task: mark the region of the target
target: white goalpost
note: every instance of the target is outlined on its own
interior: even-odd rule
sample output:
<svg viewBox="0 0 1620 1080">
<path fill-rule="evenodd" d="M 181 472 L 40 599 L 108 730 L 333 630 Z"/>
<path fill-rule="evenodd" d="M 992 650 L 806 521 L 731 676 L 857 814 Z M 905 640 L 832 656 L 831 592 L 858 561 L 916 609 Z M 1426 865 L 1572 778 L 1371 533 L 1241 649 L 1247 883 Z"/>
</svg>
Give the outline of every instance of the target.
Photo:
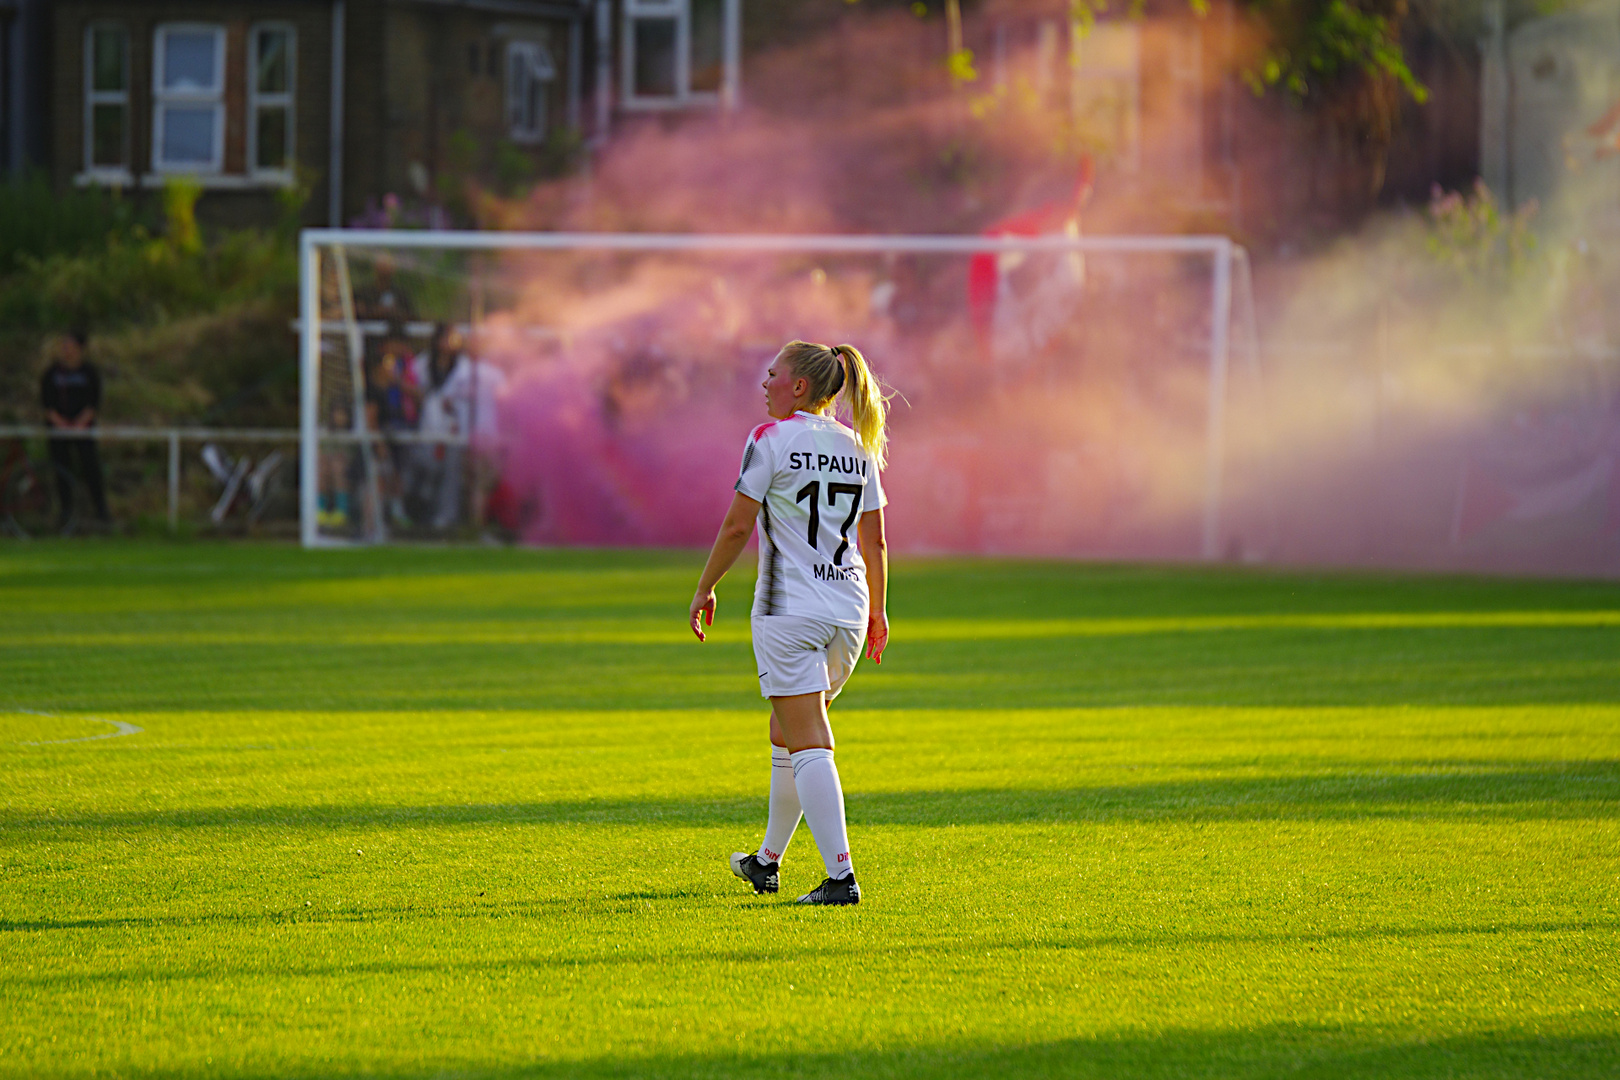
<svg viewBox="0 0 1620 1080">
<path fill-rule="evenodd" d="M 1183 266 L 1194 260 L 1208 267 L 1197 330 L 1181 333 L 1208 333 L 1201 345 L 1203 377 L 1197 552 L 1206 561 L 1224 556 L 1223 493 L 1227 470 L 1230 372 L 1234 337 L 1243 340 L 1242 356 L 1258 386 L 1259 370 L 1252 283 L 1246 251 L 1221 235 L 1168 236 L 741 235 L 309 229 L 300 238 L 300 520 L 303 545 L 384 541 L 390 536 L 380 508 L 379 465 L 382 444 L 409 445 L 429 438 L 403 429 L 384 436 L 367 416 L 367 335 L 380 331 L 357 306 L 351 263 L 356 257 L 399 259 L 451 255 L 473 259 L 560 257 L 586 259 L 689 258 L 866 259 L 872 267 L 893 267 L 897 260 L 978 260 L 991 281 L 978 287 L 984 296 L 996 287 L 996 267 L 1035 266 L 1041 274 L 1085 278 L 1086 258 L 1157 256 Z M 348 536 L 336 537 L 322 527 L 323 453 L 344 446 L 350 470 L 374 519 Z M 487 314 L 470 276 L 463 313 L 438 319 L 475 325 Z M 334 393 L 347 414 L 347 430 L 333 427 Z M 1024 334 L 1047 344 L 1054 331 L 1043 325 Z M 543 331 L 545 317 L 511 316 Z M 420 337 L 428 323 L 418 319 L 411 329 Z M 466 433 L 436 441 L 466 441 Z M 1086 317 L 1095 320 L 1111 313 L 1100 310 Z"/>
</svg>

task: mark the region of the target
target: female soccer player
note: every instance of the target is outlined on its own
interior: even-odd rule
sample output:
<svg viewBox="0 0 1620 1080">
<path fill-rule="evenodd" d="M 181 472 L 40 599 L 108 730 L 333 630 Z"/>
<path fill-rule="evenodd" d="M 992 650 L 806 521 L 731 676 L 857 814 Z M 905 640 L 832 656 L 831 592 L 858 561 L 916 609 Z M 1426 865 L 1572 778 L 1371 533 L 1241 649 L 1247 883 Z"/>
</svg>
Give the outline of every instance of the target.
<svg viewBox="0 0 1620 1080">
<path fill-rule="evenodd" d="M 714 588 L 737 559 L 758 521 L 761 534 L 758 575 L 751 625 L 762 695 L 771 701 L 772 766 L 768 823 L 758 852 L 732 854 L 731 869 L 761 893 L 778 892 L 780 861 L 802 815 L 807 820 L 826 867 L 827 879 L 797 902 L 808 904 L 856 905 L 861 898 L 850 857 L 843 800 L 826 706 L 843 688 L 859 659 L 864 629 L 867 655 L 879 663 L 889 635 L 885 609 L 887 562 L 879 471 L 886 459 L 885 400 L 861 353 L 852 345 L 829 346 L 794 340 L 778 353 L 763 384 L 770 421 L 754 429 L 747 442 L 733 499 L 691 602 L 688 624 L 701 642 L 717 608 Z M 840 395 L 849 408 L 853 429 L 833 418 Z"/>
</svg>

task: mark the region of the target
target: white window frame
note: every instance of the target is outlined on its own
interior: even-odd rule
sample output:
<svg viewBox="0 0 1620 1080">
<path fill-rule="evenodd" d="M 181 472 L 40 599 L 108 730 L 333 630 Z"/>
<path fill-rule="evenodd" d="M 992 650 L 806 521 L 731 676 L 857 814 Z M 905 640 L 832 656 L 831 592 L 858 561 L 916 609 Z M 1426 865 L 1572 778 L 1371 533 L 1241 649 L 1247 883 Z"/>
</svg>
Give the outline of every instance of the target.
<svg viewBox="0 0 1620 1080">
<path fill-rule="evenodd" d="M 297 80 L 297 34 L 294 24 L 282 21 L 254 23 L 249 29 L 247 44 L 247 153 L 246 172 L 253 177 L 285 183 L 291 182 L 296 168 L 296 114 L 295 103 Z M 284 92 L 263 93 L 258 90 L 258 43 L 260 34 L 267 31 L 287 34 L 287 88 Z M 260 106 L 280 106 L 286 110 L 286 165 L 281 168 L 261 168 L 258 164 L 259 110 Z"/>
<path fill-rule="evenodd" d="M 225 78 L 226 38 L 224 26 L 218 24 L 190 22 L 172 22 L 158 25 L 154 30 L 153 61 L 152 163 L 154 172 L 165 174 L 217 174 L 223 171 L 225 132 Z M 214 157 L 206 165 L 192 162 L 170 163 L 162 157 L 162 124 L 166 105 L 212 106 L 214 115 Z M 209 91 L 168 91 L 163 85 L 167 35 L 177 32 L 204 32 L 214 36 L 216 88 Z"/>
<path fill-rule="evenodd" d="M 529 78 L 541 83 L 554 83 L 556 79 L 556 68 L 549 51 L 541 41 L 520 38 L 507 41 L 505 52 L 504 87 L 508 136 L 514 143 L 535 144 L 543 142 L 547 136 L 549 124 L 549 91 L 532 125 L 521 126 L 519 112 L 526 107 L 513 84 L 521 65 Z"/>
<path fill-rule="evenodd" d="M 691 0 L 624 0 L 622 31 L 621 103 L 625 109 L 650 111 L 721 105 L 736 107 L 740 82 L 740 0 L 724 0 L 722 8 L 722 39 L 723 61 L 722 86 L 719 91 L 693 91 L 690 86 L 691 72 Z M 675 94 L 666 96 L 638 95 L 635 88 L 636 44 L 635 23 L 642 18 L 667 20 L 673 18 L 676 23 L 675 59 Z"/>
<path fill-rule="evenodd" d="M 133 113 L 131 105 L 132 59 L 132 41 L 128 24 L 99 19 L 86 26 L 83 45 L 84 95 L 83 169 L 79 177 L 89 180 L 128 183 L 131 177 L 131 160 L 134 148 Z M 112 167 L 94 163 L 94 110 L 96 105 L 121 104 L 125 111 L 125 165 Z M 120 91 L 97 91 L 94 86 L 94 36 L 97 29 L 121 29 L 124 37 L 124 88 Z"/>
</svg>

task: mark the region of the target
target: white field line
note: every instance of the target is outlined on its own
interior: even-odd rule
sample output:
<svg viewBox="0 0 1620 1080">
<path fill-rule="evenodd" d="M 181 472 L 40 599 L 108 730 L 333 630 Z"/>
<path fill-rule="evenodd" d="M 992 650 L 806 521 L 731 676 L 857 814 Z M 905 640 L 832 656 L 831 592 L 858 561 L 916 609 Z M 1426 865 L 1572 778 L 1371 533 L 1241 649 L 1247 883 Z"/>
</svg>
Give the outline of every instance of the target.
<svg viewBox="0 0 1620 1080">
<path fill-rule="evenodd" d="M 48 712 L 21 708 L 11 708 L 4 710 L 39 717 L 55 719 L 79 719 L 113 726 L 116 730 L 102 734 L 68 739 L 21 742 L 17 745 L 36 746 L 68 744 L 114 738 L 142 733 L 145 729 L 129 723 L 88 716 L 71 718 Z"/>
</svg>

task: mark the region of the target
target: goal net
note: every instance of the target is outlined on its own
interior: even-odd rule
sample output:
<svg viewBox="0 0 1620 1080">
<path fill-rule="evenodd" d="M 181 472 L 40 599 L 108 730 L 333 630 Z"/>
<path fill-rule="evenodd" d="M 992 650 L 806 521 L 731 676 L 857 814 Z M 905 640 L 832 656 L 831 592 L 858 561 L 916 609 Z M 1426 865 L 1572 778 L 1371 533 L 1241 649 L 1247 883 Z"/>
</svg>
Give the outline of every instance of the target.
<svg viewBox="0 0 1620 1080">
<path fill-rule="evenodd" d="M 1245 254 L 1225 237 L 752 236 L 311 230 L 302 235 L 301 531 L 306 545 L 488 536 L 552 545 L 706 545 L 725 509 L 746 435 L 766 416 L 760 382 L 772 356 L 789 339 L 856 344 L 892 390 L 892 458 L 886 476 L 894 541 L 899 550 L 1143 558 L 1211 558 L 1263 550 L 1267 524 L 1249 438 L 1234 443 L 1231 432 L 1255 428 L 1262 410 Z"/>
</svg>

